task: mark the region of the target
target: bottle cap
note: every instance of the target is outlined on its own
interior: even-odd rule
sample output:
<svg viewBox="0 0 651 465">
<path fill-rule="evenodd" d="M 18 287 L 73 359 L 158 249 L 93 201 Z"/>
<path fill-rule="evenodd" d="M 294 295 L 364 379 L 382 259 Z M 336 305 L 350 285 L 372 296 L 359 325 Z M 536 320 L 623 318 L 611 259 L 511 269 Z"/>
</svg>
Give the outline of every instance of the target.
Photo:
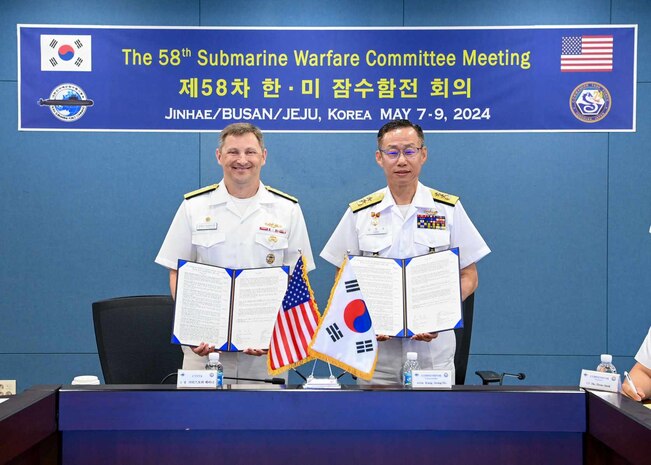
<svg viewBox="0 0 651 465">
<path fill-rule="evenodd" d="M 608 354 L 601 354 L 601 362 L 604 363 L 612 363 L 612 355 Z"/>
<path fill-rule="evenodd" d="M 81 375 L 79 376 L 75 376 L 71 383 L 73 385 L 98 385 L 101 383 L 100 382 L 97 376 L 91 375 Z"/>
<path fill-rule="evenodd" d="M 208 354 L 209 361 L 218 361 L 220 360 L 220 356 L 219 352 L 212 352 Z"/>
<path fill-rule="evenodd" d="M 417 360 L 418 356 L 417 352 L 407 352 L 407 360 Z"/>
</svg>

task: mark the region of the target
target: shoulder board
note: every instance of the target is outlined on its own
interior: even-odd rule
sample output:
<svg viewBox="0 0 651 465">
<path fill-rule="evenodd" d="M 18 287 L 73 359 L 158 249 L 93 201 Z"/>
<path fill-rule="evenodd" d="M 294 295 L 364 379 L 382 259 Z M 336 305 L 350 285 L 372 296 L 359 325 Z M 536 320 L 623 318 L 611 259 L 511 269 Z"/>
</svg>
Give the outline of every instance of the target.
<svg viewBox="0 0 651 465">
<path fill-rule="evenodd" d="M 379 203 L 383 200 L 384 196 L 384 190 L 381 190 L 366 196 L 360 199 L 350 203 L 349 206 L 352 212 L 355 213 L 366 208 Z"/>
<path fill-rule="evenodd" d="M 435 189 L 430 189 L 432 197 L 435 201 L 439 202 L 453 206 L 459 201 L 459 197 L 454 195 L 449 194 L 439 191 Z"/>
<path fill-rule="evenodd" d="M 266 190 L 279 196 L 291 201 L 295 203 L 299 203 L 297 198 L 278 190 L 269 186 L 265 186 Z"/>
<path fill-rule="evenodd" d="M 187 200 L 205 193 L 210 192 L 216 190 L 219 186 L 218 182 L 217 184 L 210 185 L 185 194 L 183 198 Z"/>
</svg>

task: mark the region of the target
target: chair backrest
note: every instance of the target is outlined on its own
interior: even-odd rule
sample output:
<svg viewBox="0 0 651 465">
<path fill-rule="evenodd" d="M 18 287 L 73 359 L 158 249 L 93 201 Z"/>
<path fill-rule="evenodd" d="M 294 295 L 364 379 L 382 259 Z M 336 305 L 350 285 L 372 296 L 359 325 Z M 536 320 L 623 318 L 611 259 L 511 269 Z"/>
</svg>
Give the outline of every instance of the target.
<svg viewBox="0 0 651 465">
<path fill-rule="evenodd" d="M 115 298 L 92 303 L 94 325 L 98 351 L 105 383 L 110 384 L 158 384 L 170 373 L 175 372 L 182 366 L 183 354 L 180 346 L 170 343 L 173 325 L 174 303 L 170 296 L 158 295 Z"/>
<path fill-rule="evenodd" d="M 471 339 L 474 309 L 474 304 L 475 294 L 473 293 L 463 302 L 462 307 L 463 328 L 455 329 L 456 343 L 455 362 L 455 384 L 461 385 L 465 384 L 466 373 L 467 369 Z"/>
</svg>

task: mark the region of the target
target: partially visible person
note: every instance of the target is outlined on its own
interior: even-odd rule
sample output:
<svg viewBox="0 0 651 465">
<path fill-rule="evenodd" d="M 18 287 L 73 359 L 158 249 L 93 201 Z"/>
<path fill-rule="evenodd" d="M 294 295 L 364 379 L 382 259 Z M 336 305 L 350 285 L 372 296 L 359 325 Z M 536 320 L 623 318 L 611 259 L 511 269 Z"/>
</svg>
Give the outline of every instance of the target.
<svg viewBox="0 0 651 465">
<path fill-rule="evenodd" d="M 647 399 L 651 397 L 651 326 L 648 333 L 635 357 L 637 363 L 634 365 L 629 374 L 636 388 L 636 392 L 631 388 L 628 382 L 624 379 L 622 383 L 622 392 L 633 400 L 640 401 Z"/>
<path fill-rule="evenodd" d="M 175 216 L 155 262 L 169 269 L 170 294 L 175 297 L 178 259 L 237 269 L 287 265 L 293 269 L 302 251 L 308 272 L 315 268 L 305 221 L 297 199 L 263 184 L 259 177 L 268 157 L 261 130 L 250 123 L 235 123 L 226 127 L 220 134 L 216 157 L 223 171 L 223 180 L 218 183 L 186 194 Z M 244 353 L 230 352 L 221 353 L 225 376 L 258 379 L 268 377 L 266 355 L 267 349 L 247 348 Z M 208 354 L 216 350 L 214 346 L 202 342 L 198 347 L 183 347 L 184 356 L 183 369 L 204 369 Z"/>
</svg>

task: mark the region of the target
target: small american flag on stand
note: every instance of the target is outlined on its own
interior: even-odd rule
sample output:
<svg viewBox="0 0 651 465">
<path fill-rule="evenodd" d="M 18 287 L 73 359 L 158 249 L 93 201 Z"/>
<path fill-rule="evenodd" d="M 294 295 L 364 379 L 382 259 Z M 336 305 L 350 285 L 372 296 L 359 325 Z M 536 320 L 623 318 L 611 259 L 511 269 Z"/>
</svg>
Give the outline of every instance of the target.
<svg viewBox="0 0 651 465">
<path fill-rule="evenodd" d="M 307 349 L 311 341 L 320 319 L 317 307 L 304 265 L 303 256 L 298 259 L 293 272 L 275 324 L 270 344 L 268 358 L 268 371 L 272 374 L 278 374 L 302 364 L 313 359 L 308 353 Z"/>
</svg>

